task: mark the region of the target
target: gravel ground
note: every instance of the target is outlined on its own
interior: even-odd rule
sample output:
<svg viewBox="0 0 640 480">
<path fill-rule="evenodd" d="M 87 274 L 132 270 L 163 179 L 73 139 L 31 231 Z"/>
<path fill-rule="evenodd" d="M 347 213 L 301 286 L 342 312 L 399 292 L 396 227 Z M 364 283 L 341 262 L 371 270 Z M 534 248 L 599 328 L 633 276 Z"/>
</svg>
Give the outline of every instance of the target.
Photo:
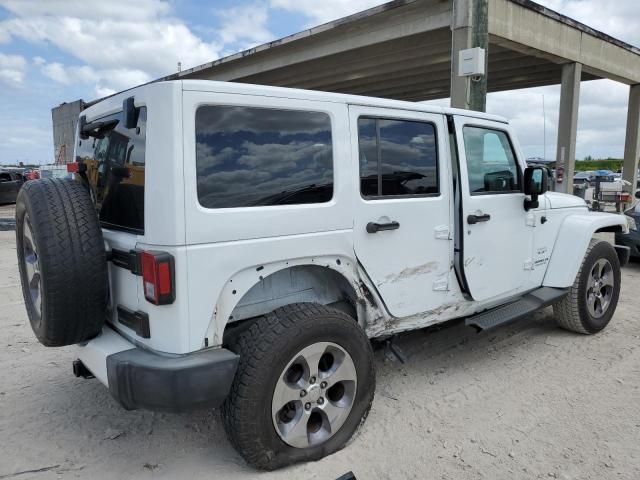
<svg viewBox="0 0 640 480">
<path fill-rule="evenodd" d="M 351 469 L 358 479 L 517 479 L 524 478 L 599 479 L 639 479 L 640 475 L 640 327 L 638 320 L 640 264 L 636 263 L 624 268 L 621 300 L 611 325 L 600 335 L 586 337 L 557 329 L 549 309 L 510 326 L 479 334 L 459 325 L 402 335 L 398 343 L 409 358 L 405 365 L 386 358 L 382 350 L 376 352 L 378 386 L 372 412 L 356 438 L 343 450 L 323 460 L 269 473 L 259 473 L 247 467 L 226 441 L 217 411 L 178 415 L 123 411 L 98 381 L 77 379 L 70 373 L 75 347 L 52 349 L 38 344 L 29 326 L 19 288 L 14 235 L 10 222 L 0 220 L 0 478 L 122 478 L 309 479 L 332 480 Z M 0 219 L 12 218 L 14 207 L 0 207 Z"/>
</svg>

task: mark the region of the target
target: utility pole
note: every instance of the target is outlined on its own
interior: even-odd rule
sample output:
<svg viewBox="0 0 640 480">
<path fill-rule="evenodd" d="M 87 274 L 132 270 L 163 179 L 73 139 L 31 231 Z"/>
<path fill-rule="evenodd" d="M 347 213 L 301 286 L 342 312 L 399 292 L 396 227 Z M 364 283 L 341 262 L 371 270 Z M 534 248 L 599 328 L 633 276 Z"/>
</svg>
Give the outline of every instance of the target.
<svg viewBox="0 0 640 480">
<path fill-rule="evenodd" d="M 451 79 L 451 107 L 482 111 L 486 111 L 488 60 L 488 0 L 453 0 L 453 10 L 451 26 L 452 32 Z M 471 75 L 465 76 L 460 70 L 460 55 L 462 51 L 466 51 L 478 47 L 484 50 L 484 75 Z"/>
<path fill-rule="evenodd" d="M 486 108 L 487 84 L 488 62 L 488 0 L 473 0 L 472 11 L 473 20 L 471 29 L 472 33 L 472 42 L 471 47 L 479 47 L 484 49 L 485 53 L 485 74 L 477 77 L 470 77 L 469 98 L 469 108 L 476 111 L 485 112 Z"/>
</svg>

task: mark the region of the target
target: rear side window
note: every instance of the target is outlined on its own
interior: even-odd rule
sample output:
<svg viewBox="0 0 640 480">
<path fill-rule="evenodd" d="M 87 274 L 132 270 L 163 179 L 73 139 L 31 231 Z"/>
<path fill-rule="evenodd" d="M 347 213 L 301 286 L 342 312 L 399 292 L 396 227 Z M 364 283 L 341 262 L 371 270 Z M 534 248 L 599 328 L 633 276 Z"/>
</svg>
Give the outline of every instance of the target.
<svg viewBox="0 0 640 480">
<path fill-rule="evenodd" d="M 463 131 L 469 181 L 469 190 L 472 195 L 491 193 L 512 193 L 520 191 L 520 172 L 517 161 L 507 134 L 503 131 L 479 127 L 464 126 Z"/>
<path fill-rule="evenodd" d="M 407 196 L 412 195 L 430 195 L 439 194 L 436 135 L 434 124 L 426 122 L 362 117 L 358 121 L 360 158 L 360 173 L 361 193 L 364 198 Z"/>
<path fill-rule="evenodd" d="M 333 163 L 331 125 L 330 117 L 326 113 L 239 106 L 201 106 L 196 112 L 195 126 L 196 138 L 197 193 L 200 204 L 207 208 L 222 208 L 298 204 L 322 203 L 330 201 L 333 195 Z"/>
<path fill-rule="evenodd" d="M 108 121 L 114 119 L 119 121 L 114 128 L 104 133 L 103 138 L 80 139 L 76 151 L 76 161 L 82 162 L 87 166 L 86 171 L 87 178 L 92 188 L 102 226 L 140 234 L 144 234 L 144 206 L 146 119 L 146 107 L 140 107 L 136 128 L 126 129 L 122 123 L 122 113 L 111 115 L 100 120 Z"/>
</svg>

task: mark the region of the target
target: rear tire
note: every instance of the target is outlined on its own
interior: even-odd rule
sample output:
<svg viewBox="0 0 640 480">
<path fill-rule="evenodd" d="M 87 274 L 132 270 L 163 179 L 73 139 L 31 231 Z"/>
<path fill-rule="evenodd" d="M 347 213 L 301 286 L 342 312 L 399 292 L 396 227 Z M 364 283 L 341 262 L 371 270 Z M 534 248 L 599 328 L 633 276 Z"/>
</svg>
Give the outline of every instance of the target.
<svg viewBox="0 0 640 480">
<path fill-rule="evenodd" d="M 568 295 L 554 305 L 554 314 L 558 325 L 567 330 L 584 334 L 594 334 L 605 328 L 610 321 L 615 311 L 619 297 L 621 281 L 620 264 L 615 249 L 607 242 L 593 239 L 590 243 L 579 271 Z"/>
<path fill-rule="evenodd" d="M 45 346 L 63 346 L 83 342 L 97 335 L 101 330 L 105 321 L 108 287 L 105 247 L 96 211 L 88 191 L 78 182 L 71 180 L 43 179 L 28 182 L 20 189 L 16 205 L 16 238 L 18 262 L 24 300 L 31 326 L 38 340 Z"/>
<path fill-rule="evenodd" d="M 228 438 L 234 447 L 249 464 L 260 469 L 271 470 L 302 461 L 318 460 L 342 448 L 362 423 L 369 412 L 375 391 L 375 379 L 373 355 L 370 343 L 364 332 L 352 318 L 340 311 L 315 304 L 303 303 L 282 307 L 255 322 L 231 347 L 241 358 L 230 394 L 222 408 L 223 421 Z M 340 371 L 340 378 L 344 378 L 343 364 L 355 378 L 344 382 L 337 380 L 333 383 L 331 375 Z M 302 434 L 294 438 L 287 435 L 297 426 Z M 280 401 L 283 388 L 293 399 Z M 313 355 L 306 357 L 304 351 L 315 351 Z M 327 365 L 326 352 L 330 352 L 331 360 Z M 334 413 L 344 407 L 350 410 L 339 411 L 334 418 Z M 341 419 L 335 425 L 330 418 Z"/>
</svg>

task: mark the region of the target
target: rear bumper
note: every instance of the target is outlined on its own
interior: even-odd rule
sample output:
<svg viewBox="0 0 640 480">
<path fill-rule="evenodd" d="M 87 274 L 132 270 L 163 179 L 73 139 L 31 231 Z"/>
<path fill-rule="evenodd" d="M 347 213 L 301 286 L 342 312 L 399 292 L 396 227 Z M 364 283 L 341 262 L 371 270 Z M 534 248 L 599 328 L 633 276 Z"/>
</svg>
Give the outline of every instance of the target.
<svg viewBox="0 0 640 480">
<path fill-rule="evenodd" d="M 222 348 L 210 349 L 184 355 L 174 355 L 160 354 L 142 349 L 129 342 L 109 327 L 105 326 L 101 335 L 80 347 L 79 358 L 91 372 L 106 385 L 113 396 L 126 409 L 145 409 L 154 411 L 179 412 L 219 406 L 225 399 L 230 389 L 237 368 L 239 357 L 231 351 Z"/>
</svg>

